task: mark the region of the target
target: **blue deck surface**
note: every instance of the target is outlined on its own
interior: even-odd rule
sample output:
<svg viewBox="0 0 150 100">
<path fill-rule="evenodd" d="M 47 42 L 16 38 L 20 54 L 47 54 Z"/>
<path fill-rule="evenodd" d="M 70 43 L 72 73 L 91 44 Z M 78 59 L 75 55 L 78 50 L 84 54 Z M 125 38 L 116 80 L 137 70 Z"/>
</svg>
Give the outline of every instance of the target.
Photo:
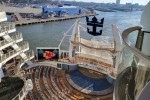
<svg viewBox="0 0 150 100">
<path fill-rule="evenodd" d="M 113 85 L 111 84 L 106 80 L 108 79 L 102 78 L 92 78 L 84 75 L 78 70 L 77 70 L 75 71 L 70 72 L 70 77 L 74 83 L 83 88 L 88 90 L 97 91 L 101 91 L 107 89 Z"/>
</svg>

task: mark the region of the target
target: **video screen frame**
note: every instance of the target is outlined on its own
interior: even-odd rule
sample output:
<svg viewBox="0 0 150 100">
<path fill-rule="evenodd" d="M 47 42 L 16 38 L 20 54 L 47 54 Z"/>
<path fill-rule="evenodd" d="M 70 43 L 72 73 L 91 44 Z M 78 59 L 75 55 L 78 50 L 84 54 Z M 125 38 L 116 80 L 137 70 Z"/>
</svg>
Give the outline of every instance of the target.
<svg viewBox="0 0 150 100">
<path fill-rule="evenodd" d="M 57 47 L 36 47 L 36 52 L 37 60 L 40 61 L 45 60 L 54 61 L 54 60 L 58 61 L 60 57 L 60 49 Z M 41 55 L 39 55 L 39 50 L 43 51 L 41 53 Z M 53 52 L 56 52 L 53 50 L 56 50 L 57 54 L 57 55 Z M 51 56 L 47 56 L 47 54 L 49 55 Z M 47 52 L 46 53 L 46 51 L 47 51 Z M 42 55 L 42 53 L 43 53 L 43 54 Z"/>
</svg>

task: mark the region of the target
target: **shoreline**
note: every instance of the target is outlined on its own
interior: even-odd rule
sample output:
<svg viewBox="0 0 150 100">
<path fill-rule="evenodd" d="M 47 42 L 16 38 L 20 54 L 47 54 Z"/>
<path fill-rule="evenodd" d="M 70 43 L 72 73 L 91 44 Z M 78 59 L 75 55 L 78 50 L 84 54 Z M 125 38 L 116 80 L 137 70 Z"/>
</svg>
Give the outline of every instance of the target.
<svg viewBox="0 0 150 100">
<path fill-rule="evenodd" d="M 53 17 L 46 19 L 27 19 L 29 20 L 25 19 L 22 19 L 13 23 L 17 24 L 15 25 L 18 26 L 28 25 L 32 24 L 43 23 L 49 22 L 60 21 L 66 20 L 79 18 L 89 16 L 94 16 L 97 14 L 93 13 L 89 13 L 91 14 L 84 14 L 76 15 L 61 17 Z"/>
<path fill-rule="evenodd" d="M 42 8 L 32 8 L 28 6 L 26 7 L 21 8 L 17 7 L 5 6 L 1 5 L 0 10 L 1 11 L 3 11 L 7 13 L 12 13 L 18 16 L 15 17 L 20 17 L 18 18 L 19 20 L 14 22 L 16 25 L 17 26 L 27 25 L 31 24 L 44 23 L 48 22 L 61 21 L 66 20 L 79 18 L 89 16 L 96 16 L 96 13 L 92 13 L 86 10 L 85 13 L 83 13 L 79 15 L 72 15 L 61 17 L 52 17 L 45 19 L 36 19 L 32 18 L 24 19 L 26 18 L 21 18 L 22 17 L 17 15 L 20 13 L 32 13 L 36 15 L 40 13 L 41 11 L 42 13 Z"/>
</svg>

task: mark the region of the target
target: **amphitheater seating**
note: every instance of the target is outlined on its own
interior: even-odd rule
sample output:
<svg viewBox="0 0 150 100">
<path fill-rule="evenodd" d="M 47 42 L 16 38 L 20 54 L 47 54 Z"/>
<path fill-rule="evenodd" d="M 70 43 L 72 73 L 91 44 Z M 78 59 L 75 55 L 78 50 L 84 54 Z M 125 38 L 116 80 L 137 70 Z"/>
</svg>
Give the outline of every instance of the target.
<svg viewBox="0 0 150 100">
<path fill-rule="evenodd" d="M 32 68 L 27 70 L 26 73 L 27 78 L 31 78 L 31 79 L 33 83 L 33 90 L 29 92 L 25 99 L 26 100 L 91 100 L 91 98 L 95 98 L 99 97 L 100 98 L 102 96 L 91 96 L 83 93 L 79 91 L 74 89 L 67 81 L 66 77 L 65 76 L 65 72 L 61 70 L 53 68 L 54 67 L 42 66 L 38 66 L 34 68 Z M 110 100 L 105 96 L 102 98 L 106 97 L 106 99 L 99 99 L 102 100 Z M 112 94 L 111 97 L 112 99 Z"/>
<path fill-rule="evenodd" d="M 95 59 L 88 58 L 80 56 L 76 56 L 76 61 L 79 62 L 86 62 L 97 66 L 101 66 L 105 68 L 108 68 L 113 67 L 111 65 L 101 61 L 99 61 Z"/>
<path fill-rule="evenodd" d="M 38 92 L 37 87 L 35 85 L 35 74 L 36 72 L 35 71 L 37 70 L 35 68 L 31 70 L 31 74 L 32 72 L 31 77 L 33 85 L 34 86 L 32 91 L 31 94 L 32 95 L 34 95 L 34 98 L 37 99 L 42 99 Z M 34 72 L 35 72 L 35 73 L 34 73 Z"/>
</svg>

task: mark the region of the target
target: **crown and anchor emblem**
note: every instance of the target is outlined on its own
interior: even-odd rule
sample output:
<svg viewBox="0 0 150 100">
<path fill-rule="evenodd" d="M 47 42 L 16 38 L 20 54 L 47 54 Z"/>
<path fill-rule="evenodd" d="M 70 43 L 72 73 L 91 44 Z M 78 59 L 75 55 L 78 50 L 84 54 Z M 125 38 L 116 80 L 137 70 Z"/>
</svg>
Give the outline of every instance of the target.
<svg viewBox="0 0 150 100">
<path fill-rule="evenodd" d="M 97 31 L 97 27 L 103 27 L 104 19 L 103 17 L 101 20 L 101 22 L 98 22 L 97 18 L 94 16 L 90 22 L 88 17 L 86 17 L 87 25 L 88 26 L 92 26 L 93 30 L 92 32 L 87 26 L 87 32 L 92 35 L 95 36 L 97 36 L 102 35 L 102 31 L 101 29 L 98 33 Z"/>
</svg>

